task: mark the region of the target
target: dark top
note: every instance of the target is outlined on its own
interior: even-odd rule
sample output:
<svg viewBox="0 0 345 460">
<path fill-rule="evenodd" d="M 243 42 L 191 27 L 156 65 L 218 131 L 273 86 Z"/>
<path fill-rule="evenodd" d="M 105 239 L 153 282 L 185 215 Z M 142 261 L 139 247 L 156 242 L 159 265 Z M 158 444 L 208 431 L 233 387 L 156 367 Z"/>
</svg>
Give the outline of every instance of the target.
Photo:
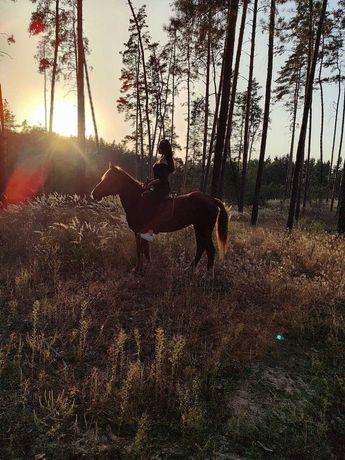
<svg viewBox="0 0 345 460">
<path fill-rule="evenodd" d="M 158 196 L 162 198 L 170 193 L 170 187 L 168 179 L 170 171 L 170 169 L 168 165 L 163 163 L 156 163 L 153 167 L 153 171 L 154 179 L 159 179 L 160 183 L 154 184 L 154 191 L 155 195 L 160 195 Z"/>
</svg>

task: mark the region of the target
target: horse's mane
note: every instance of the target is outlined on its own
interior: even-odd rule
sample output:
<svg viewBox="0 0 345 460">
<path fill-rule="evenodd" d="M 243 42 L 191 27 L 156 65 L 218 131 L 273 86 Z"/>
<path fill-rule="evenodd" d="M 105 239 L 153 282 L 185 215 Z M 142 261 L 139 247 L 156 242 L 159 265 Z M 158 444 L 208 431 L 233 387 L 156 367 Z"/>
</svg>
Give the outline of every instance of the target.
<svg viewBox="0 0 345 460">
<path fill-rule="evenodd" d="M 113 169 L 117 170 L 117 171 L 126 176 L 134 182 L 141 187 L 143 186 L 143 183 L 134 178 L 134 177 L 119 166 L 113 166 Z"/>
</svg>

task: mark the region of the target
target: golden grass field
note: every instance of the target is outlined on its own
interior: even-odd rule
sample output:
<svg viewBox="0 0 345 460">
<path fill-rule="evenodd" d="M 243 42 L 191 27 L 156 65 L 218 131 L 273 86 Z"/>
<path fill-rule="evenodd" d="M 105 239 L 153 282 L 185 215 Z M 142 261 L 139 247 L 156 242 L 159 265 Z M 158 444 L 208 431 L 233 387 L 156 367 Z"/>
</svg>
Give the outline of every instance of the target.
<svg viewBox="0 0 345 460">
<path fill-rule="evenodd" d="M 296 229 L 291 236 L 285 233 L 284 217 L 277 208 L 263 210 L 260 227 L 250 228 L 247 217 L 233 214 L 229 227 L 229 249 L 225 261 L 217 262 L 214 281 L 205 274 L 205 259 L 194 274 L 185 270 L 194 255 L 194 238 L 192 229 L 158 237 L 153 246 L 153 263 L 141 277 L 131 272 L 135 262 L 134 238 L 126 226 L 123 213 L 117 201 L 109 199 L 97 204 L 66 196 L 52 195 L 19 206 L 13 206 L 0 213 L 0 459 L 130 458 L 151 459 L 292 459 L 345 458 L 345 365 L 344 361 L 345 265 L 345 241 L 325 229 L 321 220 L 308 221 L 308 230 Z"/>
</svg>

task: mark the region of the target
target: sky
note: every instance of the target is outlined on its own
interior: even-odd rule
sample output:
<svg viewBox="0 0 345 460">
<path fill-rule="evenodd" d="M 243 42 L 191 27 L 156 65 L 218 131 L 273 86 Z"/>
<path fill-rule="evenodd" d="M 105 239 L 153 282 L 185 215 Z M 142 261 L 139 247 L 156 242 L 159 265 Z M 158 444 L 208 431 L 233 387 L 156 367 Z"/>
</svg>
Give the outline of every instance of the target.
<svg viewBox="0 0 345 460">
<path fill-rule="evenodd" d="M 116 101 L 120 95 L 120 84 L 119 79 L 122 65 L 120 53 L 129 35 L 128 31 L 130 11 L 126 0 L 84 0 L 85 7 L 84 16 L 84 33 L 89 39 L 91 52 L 87 62 L 93 69 L 90 75 L 99 133 L 106 141 L 119 143 L 133 128 L 124 120 L 124 115 L 117 112 Z M 25 119 L 31 124 L 44 124 L 43 95 L 43 76 L 38 73 L 37 64 L 34 58 L 38 38 L 29 36 L 28 28 L 31 12 L 34 6 L 29 0 L 17 0 L 16 4 L 9 0 L 0 0 L 0 32 L 14 35 L 16 43 L 7 47 L 5 37 L 0 37 L 0 48 L 11 55 L 0 60 L 0 80 L 3 90 L 3 95 L 7 100 L 19 123 Z M 57 85 L 56 124 L 56 130 L 66 135 L 76 133 L 76 94 L 70 90 L 69 85 L 61 81 Z M 281 106 L 276 105 L 272 108 L 270 128 L 267 147 L 267 156 L 279 156 L 287 154 L 289 149 L 289 116 Z M 162 25 L 167 24 L 172 13 L 169 0 L 132 0 L 136 9 L 144 3 L 147 5 L 148 24 L 153 41 L 165 41 L 165 35 Z M 325 95 L 326 117 L 325 122 L 325 160 L 329 159 L 334 118 L 334 103 L 336 96 L 335 87 L 325 87 Z M 264 90 L 267 58 L 267 36 L 259 33 L 255 59 L 255 74 Z M 183 148 L 186 129 L 185 122 L 185 107 L 180 106 L 177 112 L 176 127 Z M 317 150 L 320 112 L 316 96 L 316 101 L 313 112 L 314 132 L 313 140 L 314 150 Z M 243 89 L 246 83 L 245 79 L 247 54 L 246 49 L 243 55 L 242 75 L 239 89 Z M 90 114 L 88 110 L 86 127 L 88 135 L 93 133 Z M 275 64 L 275 73 L 282 61 L 277 60 Z M 244 46 L 249 47 L 249 39 Z"/>
<path fill-rule="evenodd" d="M 90 77 L 100 135 L 108 141 L 116 140 L 118 143 L 130 129 L 124 120 L 124 116 L 117 113 L 116 101 L 120 93 L 120 85 L 119 78 L 122 65 L 120 52 L 128 38 L 128 29 L 130 14 L 127 2 L 123 0 L 85 0 L 84 23 L 84 33 L 89 38 L 91 53 L 88 59 L 88 64 L 93 68 Z M 16 43 L 8 47 L 4 46 L 5 40 L 1 41 L 2 49 L 9 53 L 12 58 L 3 58 L 0 63 L 0 78 L 3 88 L 4 96 L 8 101 L 19 122 L 27 119 L 30 124 L 39 122 L 44 123 L 43 99 L 43 76 L 38 73 L 37 64 L 34 58 L 38 38 L 30 36 L 28 32 L 28 26 L 34 5 L 27 0 L 17 0 L 16 4 L 8 0 L 0 0 L 0 32 L 14 34 Z M 169 3 L 163 0 L 149 0 L 147 8 L 150 19 L 150 29 L 153 37 L 159 37 L 162 33 L 162 18 L 169 18 L 170 10 Z M 62 81 L 57 85 L 58 119 L 63 118 L 64 109 L 68 108 L 74 116 L 76 112 L 76 94 L 69 94 L 70 88 Z M 91 118 L 87 115 L 87 134 L 92 134 Z"/>
</svg>

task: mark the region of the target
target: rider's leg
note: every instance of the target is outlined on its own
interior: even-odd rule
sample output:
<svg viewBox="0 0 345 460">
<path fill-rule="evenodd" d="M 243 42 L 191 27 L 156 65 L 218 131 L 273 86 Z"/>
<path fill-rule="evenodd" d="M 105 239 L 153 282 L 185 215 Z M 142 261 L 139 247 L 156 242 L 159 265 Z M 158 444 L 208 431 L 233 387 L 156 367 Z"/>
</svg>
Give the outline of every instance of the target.
<svg viewBox="0 0 345 460">
<path fill-rule="evenodd" d="M 146 232 L 140 233 L 140 237 L 147 241 L 152 242 L 154 239 L 154 234 L 152 229 L 150 229 Z"/>
<path fill-rule="evenodd" d="M 155 190 L 148 190 L 144 192 L 143 192 L 142 196 L 144 199 L 150 201 L 156 207 L 160 200 L 160 198 L 159 194 L 155 193 Z M 153 229 L 152 220 L 140 234 L 141 238 L 142 238 L 147 241 L 152 242 L 154 239 L 154 233 Z"/>
</svg>

